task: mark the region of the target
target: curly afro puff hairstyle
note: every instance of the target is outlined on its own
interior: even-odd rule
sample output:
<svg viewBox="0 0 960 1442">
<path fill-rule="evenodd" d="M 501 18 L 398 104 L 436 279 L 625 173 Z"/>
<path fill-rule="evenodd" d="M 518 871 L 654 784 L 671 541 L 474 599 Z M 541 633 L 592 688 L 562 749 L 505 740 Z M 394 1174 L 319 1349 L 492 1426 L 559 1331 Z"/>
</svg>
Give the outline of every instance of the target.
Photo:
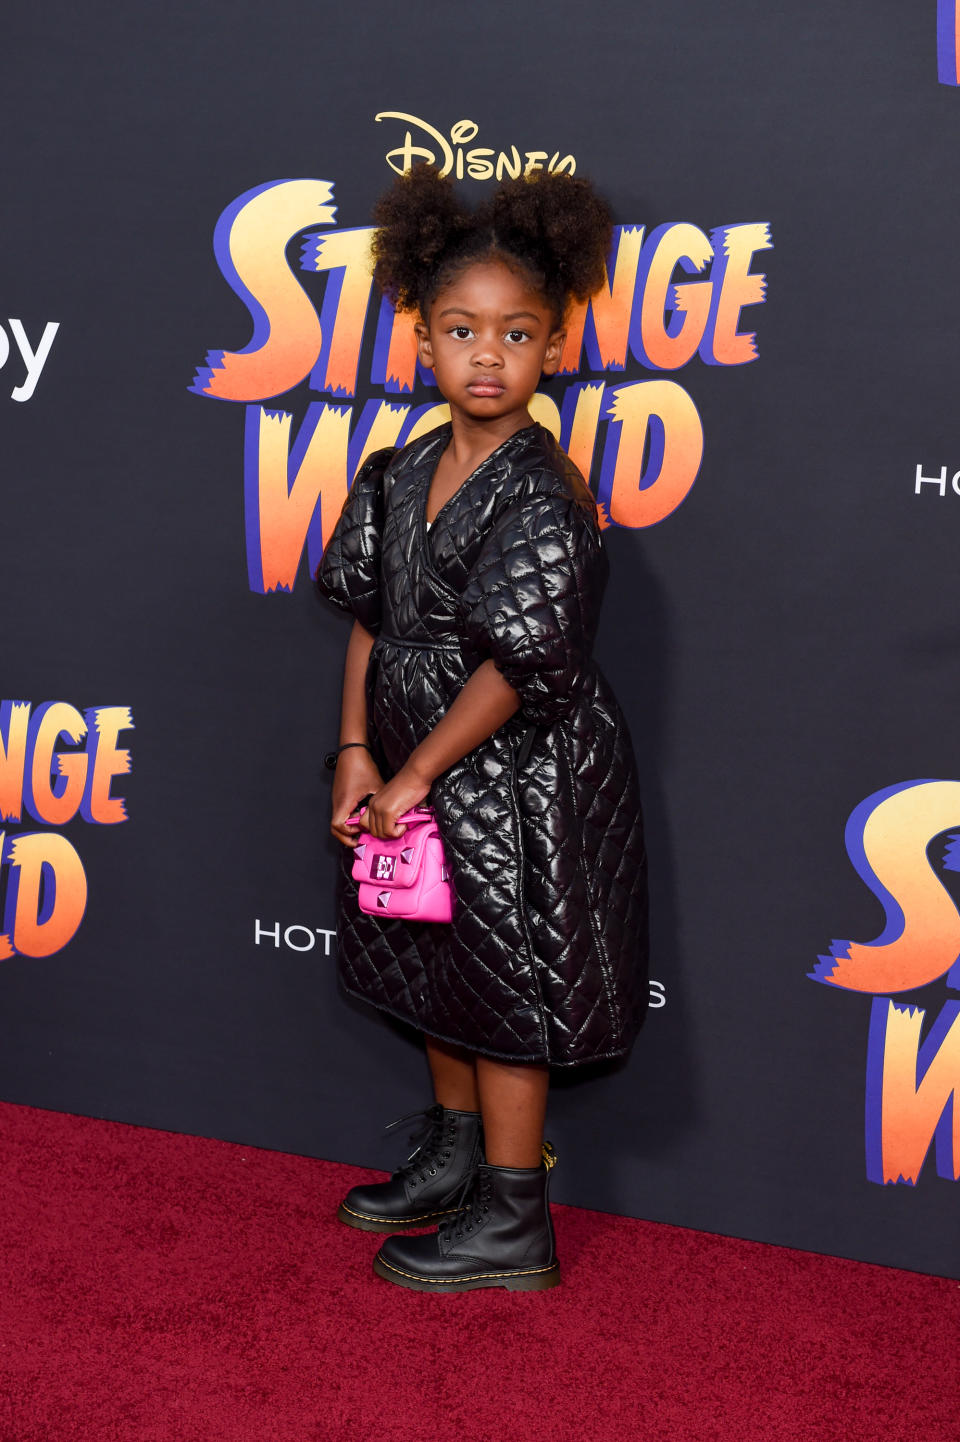
<svg viewBox="0 0 960 1442">
<path fill-rule="evenodd" d="M 418 311 L 425 320 L 433 300 L 441 288 L 473 262 L 497 259 L 528 274 L 535 289 L 548 301 L 559 325 L 571 299 L 585 300 L 599 289 L 605 280 L 605 260 L 613 236 L 610 210 L 587 180 L 562 173 L 538 171 L 504 183 L 476 210 L 471 212 L 455 192 L 452 181 L 433 165 L 419 164 L 399 177 L 374 207 L 374 280 L 399 311 Z"/>
</svg>

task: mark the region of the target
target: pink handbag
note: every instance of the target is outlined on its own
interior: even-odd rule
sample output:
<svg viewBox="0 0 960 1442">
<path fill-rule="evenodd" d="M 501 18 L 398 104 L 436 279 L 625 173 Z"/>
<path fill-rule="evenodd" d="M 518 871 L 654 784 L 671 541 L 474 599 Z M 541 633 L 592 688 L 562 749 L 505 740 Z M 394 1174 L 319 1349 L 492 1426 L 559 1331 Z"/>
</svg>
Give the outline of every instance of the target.
<svg viewBox="0 0 960 1442">
<path fill-rule="evenodd" d="M 450 923 L 453 915 L 453 892 L 441 837 L 432 806 L 418 806 L 396 818 L 407 827 L 402 837 L 380 839 L 363 830 L 353 853 L 352 877 L 359 883 L 359 905 L 361 910 L 375 916 Z M 348 818 L 351 823 L 362 824 L 361 816 L 355 815 Z"/>
</svg>

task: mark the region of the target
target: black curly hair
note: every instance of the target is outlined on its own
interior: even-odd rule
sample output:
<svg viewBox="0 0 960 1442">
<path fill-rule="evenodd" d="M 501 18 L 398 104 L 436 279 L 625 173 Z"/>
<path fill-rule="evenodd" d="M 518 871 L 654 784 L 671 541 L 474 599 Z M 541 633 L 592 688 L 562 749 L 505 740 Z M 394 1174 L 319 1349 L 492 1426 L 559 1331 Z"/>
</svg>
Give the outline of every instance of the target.
<svg viewBox="0 0 960 1442">
<path fill-rule="evenodd" d="M 434 165 L 418 164 L 397 178 L 373 209 L 375 228 L 372 244 L 375 282 L 399 310 L 418 311 L 425 320 L 437 292 L 471 263 L 495 258 L 524 272 L 549 304 L 559 325 L 572 298 L 583 301 L 598 290 L 605 280 L 605 259 L 613 236 L 610 210 L 588 180 L 556 172 L 535 171 L 526 177 L 506 181 L 473 212 Z"/>
</svg>

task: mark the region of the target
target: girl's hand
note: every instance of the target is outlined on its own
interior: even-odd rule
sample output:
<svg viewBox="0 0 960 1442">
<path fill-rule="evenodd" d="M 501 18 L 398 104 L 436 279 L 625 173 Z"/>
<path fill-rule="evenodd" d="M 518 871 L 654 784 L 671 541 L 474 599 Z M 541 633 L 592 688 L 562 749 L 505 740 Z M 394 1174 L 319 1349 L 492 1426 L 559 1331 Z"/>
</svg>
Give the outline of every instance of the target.
<svg viewBox="0 0 960 1442">
<path fill-rule="evenodd" d="M 431 783 L 427 778 L 418 775 L 408 766 L 404 766 L 395 776 L 372 796 L 361 817 L 363 828 L 378 838 L 396 837 L 403 836 L 407 824 L 397 824 L 396 818 L 419 804 L 428 795 Z"/>
<path fill-rule="evenodd" d="M 357 745 L 341 752 L 337 761 L 332 790 L 331 832 L 338 841 L 351 848 L 357 845 L 361 827 L 357 825 L 346 825 L 346 818 L 355 812 L 362 798 L 383 788 L 384 782 L 379 770 L 369 751 Z"/>
</svg>

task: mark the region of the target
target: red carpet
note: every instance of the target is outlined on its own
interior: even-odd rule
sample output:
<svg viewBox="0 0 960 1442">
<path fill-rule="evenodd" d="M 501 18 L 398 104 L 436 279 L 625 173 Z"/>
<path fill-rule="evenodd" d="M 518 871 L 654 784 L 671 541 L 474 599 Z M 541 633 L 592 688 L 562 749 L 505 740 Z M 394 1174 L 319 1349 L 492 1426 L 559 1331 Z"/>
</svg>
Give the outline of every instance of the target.
<svg viewBox="0 0 960 1442">
<path fill-rule="evenodd" d="M 955 1441 L 960 1435 L 956 1362 L 960 1300 L 958 1283 L 573 1209 L 555 1208 L 564 1285 L 544 1294 L 477 1292 L 439 1299 L 391 1287 L 369 1271 L 378 1238 L 343 1228 L 332 1216 L 346 1186 L 368 1174 L 341 1165 L 0 1104 L 5 1172 L 0 1208 L 4 1261 L 0 1318 L 0 1442 L 519 1442 L 542 1437 L 555 1442 L 780 1442 Z"/>
</svg>

